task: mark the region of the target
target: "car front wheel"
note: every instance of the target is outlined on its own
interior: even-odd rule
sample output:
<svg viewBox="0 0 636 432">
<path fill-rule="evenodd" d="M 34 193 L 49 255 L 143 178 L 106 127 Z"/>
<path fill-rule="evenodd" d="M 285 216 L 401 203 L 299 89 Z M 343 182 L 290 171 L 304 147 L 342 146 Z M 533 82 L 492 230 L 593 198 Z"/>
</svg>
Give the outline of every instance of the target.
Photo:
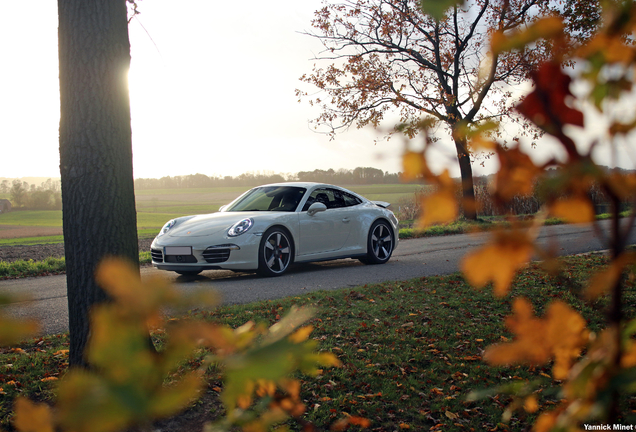
<svg viewBox="0 0 636 432">
<path fill-rule="evenodd" d="M 274 227 L 269 229 L 263 234 L 259 249 L 259 262 L 258 273 L 264 276 L 279 276 L 285 273 L 292 261 L 293 253 L 293 242 L 289 233 L 283 228 Z"/>
<path fill-rule="evenodd" d="M 371 228 L 368 235 L 367 256 L 359 261 L 368 264 L 382 264 L 387 262 L 392 255 L 394 242 L 393 235 L 393 231 L 386 221 L 380 220 L 374 223 Z"/>
</svg>

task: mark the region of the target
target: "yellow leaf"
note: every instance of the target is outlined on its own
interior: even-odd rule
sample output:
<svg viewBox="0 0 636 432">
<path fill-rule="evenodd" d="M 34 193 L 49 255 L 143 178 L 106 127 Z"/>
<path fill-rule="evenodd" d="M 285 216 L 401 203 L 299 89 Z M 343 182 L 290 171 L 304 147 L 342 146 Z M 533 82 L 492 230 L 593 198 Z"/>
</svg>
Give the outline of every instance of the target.
<svg viewBox="0 0 636 432">
<path fill-rule="evenodd" d="M 294 333 L 289 336 L 290 341 L 297 344 L 302 342 L 308 339 L 309 336 L 313 330 L 313 326 L 306 326 L 299 329 Z"/>
<path fill-rule="evenodd" d="M 190 372 L 177 383 L 173 385 L 161 387 L 159 391 L 152 395 L 151 404 L 149 408 L 151 416 L 162 417 L 166 417 L 177 413 L 182 410 L 195 400 L 199 394 L 203 383 L 201 374 L 197 372 Z"/>
<path fill-rule="evenodd" d="M 418 152 L 406 151 L 403 156 L 403 168 L 402 179 L 405 181 L 413 180 L 419 178 L 428 171 L 423 153 L 422 152 Z"/>
<path fill-rule="evenodd" d="M 23 397 L 18 397 L 15 402 L 14 406 L 15 414 L 14 425 L 17 430 L 21 432 L 53 432 L 54 428 L 52 423 L 53 419 L 51 410 L 47 404 L 36 404 Z"/>
<path fill-rule="evenodd" d="M 586 321 L 582 318 L 580 314 L 561 301 L 556 301 L 549 306 L 546 316 L 546 339 L 550 346 L 550 350 L 554 358 L 553 375 L 555 379 L 560 380 L 566 379 L 574 360 L 578 358 L 582 349 L 587 343 L 589 339 L 589 333 L 586 328 Z"/>
<path fill-rule="evenodd" d="M 571 223 L 586 223 L 594 221 L 594 210 L 591 203 L 587 198 L 579 196 L 572 197 L 556 201 L 550 205 L 550 212 L 554 217 L 561 218 Z"/>
<path fill-rule="evenodd" d="M 445 413 L 446 417 L 447 417 L 452 420 L 459 418 L 459 415 L 451 412 L 447 410 Z"/>
<path fill-rule="evenodd" d="M 317 363 L 325 367 L 338 367 L 342 366 L 342 364 L 340 360 L 332 353 L 328 353 L 324 352 L 326 353 L 319 353 L 317 356 Z"/>
<path fill-rule="evenodd" d="M 0 316 L 0 345 L 11 345 L 22 341 L 35 334 L 39 329 L 39 324 L 35 321 L 29 320 L 15 319 L 13 318 Z"/>
</svg>

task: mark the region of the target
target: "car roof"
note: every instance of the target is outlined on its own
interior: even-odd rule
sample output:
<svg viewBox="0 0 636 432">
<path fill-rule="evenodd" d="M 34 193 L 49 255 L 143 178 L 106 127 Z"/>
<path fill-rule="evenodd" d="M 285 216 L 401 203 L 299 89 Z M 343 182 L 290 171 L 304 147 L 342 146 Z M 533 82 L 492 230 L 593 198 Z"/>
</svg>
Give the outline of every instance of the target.
<svg viewBox="0 0 636 432">
<path fill-rule="evenodd" d="M 259 187 L 282 186 L 293 186 L 298 187 L 311 188 L 317 186 L 334 187 L 341 188 L 338 186 L 323 183 L 309 182 L 280 182 L 276 183 L 261 185 L 255 187 Z"/>
<path fill-rule="evenodd" d="M 272 186 L 276 187 L 283 186 L 302 187 L 308 189 L 319 187 L 329 187 L 339 189 L 353 194 L 366 201 L 369 201 L 359 194 L 342 187 L 330 184 L 325 183 L 307 182 L 278 182 L 280 183 L 275 183 L 258 186 L 255 187 L 272 187 Z"/>
</svg>

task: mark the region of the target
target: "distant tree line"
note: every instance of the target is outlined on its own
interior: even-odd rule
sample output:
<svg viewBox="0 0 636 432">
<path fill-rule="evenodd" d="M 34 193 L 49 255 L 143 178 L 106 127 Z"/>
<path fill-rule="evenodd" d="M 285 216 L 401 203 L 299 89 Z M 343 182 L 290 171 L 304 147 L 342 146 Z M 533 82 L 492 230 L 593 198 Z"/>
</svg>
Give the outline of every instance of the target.
<svg viewBox="0 0 636 432">
<path fill-rule="evenodd" d="M 379 169 L 368 167 L 359 167 L 352 170 L 348 169 L 330 169 L 326 170 L 302 171 L 295 174 L 280 174 L 269 171 L 249 172 L 235 177 L 229 176 L 208 176 L 201 174 L 197 174 L 181 176 L 168 176 L 157 179 L 151 178 L 141 178 L 135 179 L 135 189 L 200 188 L 218 187 L 229 186 L 243 186 L 248 187 L 287 181 L 297 181 L 326 183 L 344 185 L 367 184 L 395 184 L 400 183 L 400 174 L 385 172 Z"/>
<path fill-rule="evenodd" d="M 3 180 L 0 184 L 0 193 L 8 194 L 14 210 L 18 209 L 41 210 L 62 210 L 62 204 L 60 181 L 49 179 L 38 186 L 16 179 L 10 184 L 8 180 Z"/>
<path fill-rule="evenodd" d="M 492 194 L 494 189 L 495 175 L 474 177 L 475 198 L 477 213 L 479 217 L 505 215 L 528 215 L 537 213 L 546 203 L 565 197 L 555 183 L 559 169 L 553 169 L 542 178 L 534 182 L 532 194 L 524 195 L 516 195 L 504 206 L 499 205 Z M 397 215 L 399 220 L 413 220 L 418 218 L 422 210 L 421 204 L 424 198 L 436 191 L 436 187 L 432 185 L 422 185 L 422 188 L 411 196 L 402 198 L 398 202 L 394 203 L 392 209 Z M 609 213 L 611 209 L 609 204 L 610 199 L 600 186 L 593 181 L 588 187 L 587 196 L 594 207 L 596 214 Z M 636 174 L 636 171 L 601 166 L 600 168 L 606 172 L 620 173 L 624 175 L 631 174 Z M 457 201 L 461 203 L 462 194 L 461 183 L 457 180 L 455 193 Z M 630 202 L 623 202 L 619 211 L 629 210 L 631 206 Z"/>
</svg>

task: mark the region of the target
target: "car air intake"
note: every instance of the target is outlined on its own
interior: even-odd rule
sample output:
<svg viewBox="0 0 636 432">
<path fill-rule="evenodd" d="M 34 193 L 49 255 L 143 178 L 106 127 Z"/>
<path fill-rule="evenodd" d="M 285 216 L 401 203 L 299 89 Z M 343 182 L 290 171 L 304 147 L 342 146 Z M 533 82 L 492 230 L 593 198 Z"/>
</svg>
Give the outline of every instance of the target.
<svg viewBox="0 0 636 432">
<path fill-rule="evenodd" d="M 153 262 L 162 263 L 163 261 L 163 253 L 161 249 L 151 249 L 151 253 L 152 259 Z"/>
<path fill-rule="evenodd" d="M 227 261 L 229 258 L 231 250 L 237 250 L 240 248 L 236 245 L 232 244 L 227 244 L 223 245 L 220 245 L 209 247 L 202 254 L 205 260 L 209 263 L 221 263 Z"/>
</svg>

